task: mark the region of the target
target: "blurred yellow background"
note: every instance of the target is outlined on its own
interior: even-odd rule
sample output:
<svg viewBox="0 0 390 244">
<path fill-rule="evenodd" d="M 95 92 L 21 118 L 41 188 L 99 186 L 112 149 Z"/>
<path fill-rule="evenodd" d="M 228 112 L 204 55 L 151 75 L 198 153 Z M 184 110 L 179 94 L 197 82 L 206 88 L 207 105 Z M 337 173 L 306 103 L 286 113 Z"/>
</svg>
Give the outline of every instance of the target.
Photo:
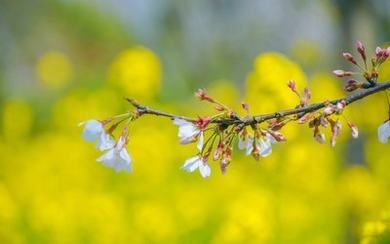
<svg viewBox="0 0 390 244">
<path fill-rule="evenodd" d="M 193 116 L 213 113 L 211 107 L 192 98 L 196 88 L 206 88 L 212 95 L 238 111 L 242 100 L 248 101 L 252 113 L 264 113 L 296 106 L 298 101 L 286 86 L 287 79 L 295 79 L 300 90 L 307 86 L 311 87 L 314 103 L 344 96 L 343 81 L 332 76 L 331 69 L 349 67 L 339 54 L 346 49 L 352 51 L 355 38 L 362 39 L 371 53 L 377 45 L 385 45 L 390 36 L 390 7 L 387 1 L 318 1 L 297 0 L 291 1 L 205 1 L 183 2 L 178 0 L 86 1 L 4 1 L 0 5 L 0 112 L 1 122 L 0 145 L 0 243 L 319 243 L 390 243 L 390 173 L 389 144 L 379 144 L 376 129 L 386 119 L 387 109 L 384 94 L 377 94 L 347 108 L 345 115 L 359 127 L 360 138 L 353 140 L 345 122 L 336 148 L 316 143 L 308 126 L 290 125 L 282 130 L 289 141 L 275 146 L 272 155 L 258 162 L 235 149 L 227 175 L 220 174 L 217 163 L 212 163 L 212 176 L 205 180 L 197 173 L 189 174 L 180 169 L 182 162 L 196 152 L 195 145 L 179 145 L 176 128 L 169 119 L 143 116 L 131 126 L 128 149 L 133 157 L 134 173 L 117 173 L 95 161 L 100 154 L 92 145 L 82 140 L 79 122 L 92 118 L 101 119 L 123 112 L 131 107 L 122 98 L 133 97 L 151 106 L 184 115 Z M 390 80 L 390 63 L 382 67 L 381 80 Z"/>
</svg>

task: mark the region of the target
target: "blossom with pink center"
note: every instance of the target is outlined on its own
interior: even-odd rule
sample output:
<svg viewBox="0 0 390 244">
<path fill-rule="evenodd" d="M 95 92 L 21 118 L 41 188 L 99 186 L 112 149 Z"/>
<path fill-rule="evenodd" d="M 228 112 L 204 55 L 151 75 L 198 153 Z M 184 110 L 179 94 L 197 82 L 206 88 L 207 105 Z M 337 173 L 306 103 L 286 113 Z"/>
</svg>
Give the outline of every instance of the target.
<svg viewBox="0 0 390 244">
<path fill-rule="evenodd" d="M 195 124 L 183 119 L 178 118 L 174 118 L 174 124 L 179 126 L 179 130 L 178 134 L 179 138 L 181 144 L 187 144 L 196 141 L 196 140 L 199 135 L 201 131 Z"/>
</svg>

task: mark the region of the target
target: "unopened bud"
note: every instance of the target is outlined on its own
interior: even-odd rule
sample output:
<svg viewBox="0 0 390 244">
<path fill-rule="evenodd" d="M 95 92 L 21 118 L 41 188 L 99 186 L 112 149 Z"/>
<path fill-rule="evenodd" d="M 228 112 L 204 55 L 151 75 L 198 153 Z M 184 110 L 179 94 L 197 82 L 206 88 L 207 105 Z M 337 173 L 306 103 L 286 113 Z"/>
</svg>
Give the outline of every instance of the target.
<svg viewBox="0 0 390 244">
<path fill-rule="evenodd" d="M 325 134 L 321 132 L 317 133 L 315 136 L 315 140 L 320 143 L 323 144 L 326 140 Z"/>
<path fill-rule="evenodd" d="M 366 60 L 365 48 L 361 41 L 357 40 L 356 43 L 356 48 L 358 52 L 359 52 L 361 56 L 364 61 Z"/>
<path fill-rule="evenodd" d="M 356 65 L 357 65 L 357 63 L 352 54 L 348 52 L 343 52 L 343 54 L 342 54 L 345 59 Z"/>
<path fill-rule="evenodd" d="M 384 51 L 385 50 L 380 47 L 376 47 L 375 52 L 377 59 L 381 59 L 382 56 L 384 52 Z"/>
<path fill-rule="evenodd" d="M 289 80 L 287 84 L 288 87 L 294 92 L 296 92 L 296 84 L 294 80 Z"/>
<path fill-rule="evenodd" d="M 206 93 L 208 92 L 204 89 L 199 89 L 197 90 L 199 91 L 195 92 L 195 96 L 197 97 L 201 100 L 206 100 L 211 102 L 214 100 Z"/>
<path fill-rule="evenodd" d="M 334 110 L 333 106 L 329 105 L 330 106 L 325 107 L 323 111 L 325 115 L 329 115 L 333 113 L 334 111 Z"/>
<path fill-rule="evenodd" d="M 215 107 L 216 110 L 219 111 L 224 111 L 225 109 L 226 108 L 221 105 L 219 104 L 218 103 Z"/>
<path fill-rule="evenodd" d="M 348 125 L 351 129 L 351 133 L 352 137 L 356 139 L 357 137 L 358 139 L 359 133 L 357 126 L 351 122 L 348 122 Z"/>
<path fill-rule="evenodd" d="M 242 103 L 241 101 L 241 104 L 242 108 L 248 112 L 249 112 L 249 104 L 243 101 Z"/>
<path fill-rule="evenodd" d="M 273 138 L 278 142 L 286 141 L 286 139 L 284 135 L 277 131 L 269 130 L 268 131 Z"/>
<path fill-rule="evenodd" d="M 333 73 L 335 75 L 338 77 L 342 77 L 351 76 L 352 74 L 353 73 L 349 71 L 339 70 L 334 70 Z"/>
<path fill-rule="evenodd" d="M 308 102 L 311 98 L 311 92 L 309 88 L 307 86 L 305 89 L 304 87 L 302 102 L 303 104 L 307 104 Z"/>
<path fill-rule="evenodd" d="M 222 141 L 218 144 L 217 148 L 214 153 L 213 158 L 214 161 L 218 160 L 222 154 L 224 146 L 224 143 Z"/>
<path fill-rule="evenodd" d="M 352 79 L 348 81 L 344 88 L 345 91 L 350 92 L 351 92 L 359 88 L 359 84 L 358 81 L 357 81 L 353 79 Z"/>
<path fill-rule="evenodd" d="M 339 101 L 341 102 L 337 102 L 336 107 L 338 111 L 342 111 L 345 107 L 346 105 L 346 101 L 344 100 Z"/>
</svg>

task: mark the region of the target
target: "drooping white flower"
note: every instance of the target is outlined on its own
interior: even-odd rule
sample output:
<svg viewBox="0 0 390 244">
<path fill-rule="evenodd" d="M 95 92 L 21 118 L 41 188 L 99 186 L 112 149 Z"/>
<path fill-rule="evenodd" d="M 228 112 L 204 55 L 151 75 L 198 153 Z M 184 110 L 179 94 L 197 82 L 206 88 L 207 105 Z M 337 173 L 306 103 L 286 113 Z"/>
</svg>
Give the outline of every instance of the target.
<svg viewBox="0 0 390 244">
<path fill-rule="evenodd" d="M 271 143 L 273 142 L 274 143 L 277 141 L 273 140 L 272 142 L 272 136 L 262 136 L 264 137 L 260 137 L 257 141 L 256 146 L 259 152 L 259 153 L 262 157 L 266 157 L 270 155 L 272 152 L 272 147 Z"/>
<path fill-rule="evenodd" d="M 211 169 L 209 165 L 206 160 L 205 160 L 198 155 L 197 155 L 186 160 L 182 167 L 182 169 L 183 169 L 188 172 L 193 172 L 197 169 L 199 169 L 199 171 L 203 178 L 205 178 L 209 177 L 211 173 Z"/>
<path fill-rule="evenodd" d="M 250 137 L 247 142 L 246 145 L 246 155 L 250 155 L 251 154 L 253 150 L 253 146 L 254 138 L 252 137 Z"/>
<path fill-rule="evenodd" d="M 106 150 L 112 148 L 115 144 L 115 142 L 111 135 L 110 135 L 105 131 L 102 123 L 96 120 L 91 120 L 84 122 L 85 126 L 83 131 L 82 136 L 85 140 L 92 142 L 96 142 L 96 147 L 101 150 Z"/>
<path fill-rule="evenodd" d="M 386 143 L 388 142 L 388 138 L 390 137 L 390 120 L 387 121 L 378 127 L 378 138 L 380 142 L 385 144 Z"/>
<path fill-rule="evenodd" d="M 240 150 L 248 149 L 248 147 L 250 147 L 253 143 L 253 135 L 251 134 L 247 134 L 244 136 L 240 135 L 239 137 L 239 141 L 238 146 Z"/>
<path fill-rule="evenodd" d="M 125 171 L 130 172 L 132 168 L 131 164 L 132 160 L 126 148 L 125 149 L 126 140 L 124 137 L 120 137 L 116 145 L 96 160 L 99 162 L 108 167 L 114 168 L 116 172 L 123 171 L 121 170 Z"/>
<path fill-rule="evenodd" d="M 261 138 L 256 139 L 256 143 L 255 144 L 256 148 L 253 148 L 253 143 L 254 139 L 252 138 L 249 139 L 248 146 L 246 149 L 246 155 L 248 155 L 252 153 L 255 150 L 260 156 L 265 157 L 269 156 L 272 152 L 272 144 L 277 143 L 277 141 L 268 133 L 264 136 L 259 137 Z"/>
<path fill-rule="evenodd" d="M 174 124 L 179 126 L 179 130 L 178 134 L 179 138 L 181 144 L 187 144 L 192 142 L 196 140 L 196 138 L 199 134 L 200 133 L 200 129 L 195 126 L 195 124 L 179 118 L 174 118 Z"/>
<path fill-rule="evenodd" d="M 111 135 L 110 135 L 104 131 L 105 132 L 102 132 L 99 138 L 96 143 L 96 147 L 101 151 L 110 149 L 114 147 L 115 143 L 115 142 Z"/>
<path fill-rule="evenodd" d="M 82 136 L 85 140 L 93 142 L 99 139 L 100 135 L 104 132 L 104 129 L 102 123 L 96 120 L 93 120 L 93 119 L 79 124 L 81 125 L 85 125 L 82 135 Z"/>
</svg>

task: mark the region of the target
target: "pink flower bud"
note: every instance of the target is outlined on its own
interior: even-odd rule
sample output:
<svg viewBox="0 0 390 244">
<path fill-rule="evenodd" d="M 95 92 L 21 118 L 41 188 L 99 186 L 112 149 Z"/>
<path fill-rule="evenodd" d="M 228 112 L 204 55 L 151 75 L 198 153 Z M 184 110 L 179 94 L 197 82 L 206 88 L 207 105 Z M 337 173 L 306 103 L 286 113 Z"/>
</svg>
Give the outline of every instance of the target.
<svg viewBox="0 0 390 244">
<path fill-rule="evenodd" d="M 332 127 L 331 128 L 332 135 L 331 140 L 331 145 L 334 147 L 336 144 L 336 138 L 340 133 L 342 125 L 341 124 L 338 120 L 336 121 L 330 120 L 329 118 L 329 122 L 330 122 Z"/>
<path fill-rule="evenodd" d="M 350 92 L 355 90 L 359 88 L 359 86 L 358 81 L 357 81 L 353 79 L 352 79 L 348 81 L 344 88 L 345 91 Z"/>
<path fill-rule="evenodd" d="M 314 130 L 314 137 L 317 142 L 321 143 L 321 144 L 325 142 L 325 134 L 323 134 L 319 129 L 317 125 Z"/>
<path fill-rule="evenodd" d="M 333 106 L 329 105 L 328 106 L 324 108 L 323 112 L 327 115 L 329 115 L 333 113 L 334 111 L 334 110 Z"/>
<path fill-rule="evenodd" d="M 357 40 L 356 42 L 356 46 L 357 50 L 360 54 L 363 60 L 365 61 L 366 59 L 365 48 L 362 43 L 361 41 Z"/>
<path fill-rule="evenodd" d="M 286 139 L 284 135 L 277 131 L 269 130 L 267 130 L 270 134 L 277 142 L 286 141 Z"/>
<path fill-rule="evenodd" d="M 336 107 L 338 111 L 339 111 L 343 110 L 346 105 L 346 104 L 345 100 L 342 100 L 336 104 Z"/>
<path fill-rule="evenodd" d="M 294 92 L 296 92 L 296 84 L 294 80 L 289 80 L 287 86 Z"/>
<path fill-rule="evenodd" d="M 311 92 L 309 88 L 307 86 L 305 89 L 304 87 L 303 96 L 305 101 L 308 102 L 311 98 Z"/>
<path fill-rule="evenodd" d="M 248 112 L 249 112 L 249 104 L 243 101 L 242 103 L 241 101 L 241 104 L 242 108 Z"/>
<path fill-rule="evenodd" d="M 312 113 L 308 113 L 306 114 L 300 118 L 299 117 L 298 123 L 301 124 L 302 124 L 313 118 L 315 116 L 316 112 L 310 112 Z"/>
<path fill-rule="evenodd" d="M 348 122 L 348 125 L 351 129 L 351 133 L 352 137 L 356 139 L 357 137 L 358 139 L 359 132 L 357 126 L 351 122 Z"/>
<path fill-rule="evenodd" d="M 319 134 L 318 132 L 315 136 L 315 140 L 320 143 L 323 144 L 325 142 L 326 138 L 324 133 L 319 132 Z"/>
<path fill-rule="evenodd" d="M 385 54 L 386 58 L 390 56 L 390 47 L 388 47 L 387 49 L 386 47 Z"/>
<path fill-rule="evenodd" d="M 217 148 L 214 153 L 213 158 L 214 161 L 218 160 L 222 154 L 224 146 L 224 143 L 222 141 L 218 144 Z"/>
<path fill-rule="evenodd" d="M 377 59 L 381 59 L 382 56 L 384 52 L 384 49 L 380 48 L 381 47 L 376 47 L 375 51 Z"/>
<path fill-rule="evenodd" d="M 199 89 L 197 90 L 199 91 L 195 92 L 195 96 L 197 97 L 201 100 L 206 100 L 211 102 L 214 100 L 206 93 L 208 92 L 204 89 Z"/>
<path fill-rule="evenodd" d="M 342 54 L 345 59 L 356 65 L 357 63 L 354 58 L 352 54 L 348 52 L 343 52 L 343 54 Z"/>
<path fill-rule="evenodd" d="M 335 75 L 338 77 L 340 77 L 351 76 L 352 74 L 353 73 L 349 71 L 339 70 L 334 70 L 333 73 Z"/>
<path fill-rule="evenodd" d="M 219 104 L 218 103 L 215 107 L 216 110 L 219 111 L 224 111 L 225 109 L 226 108 L 221 105 Z"/>
</svg>

